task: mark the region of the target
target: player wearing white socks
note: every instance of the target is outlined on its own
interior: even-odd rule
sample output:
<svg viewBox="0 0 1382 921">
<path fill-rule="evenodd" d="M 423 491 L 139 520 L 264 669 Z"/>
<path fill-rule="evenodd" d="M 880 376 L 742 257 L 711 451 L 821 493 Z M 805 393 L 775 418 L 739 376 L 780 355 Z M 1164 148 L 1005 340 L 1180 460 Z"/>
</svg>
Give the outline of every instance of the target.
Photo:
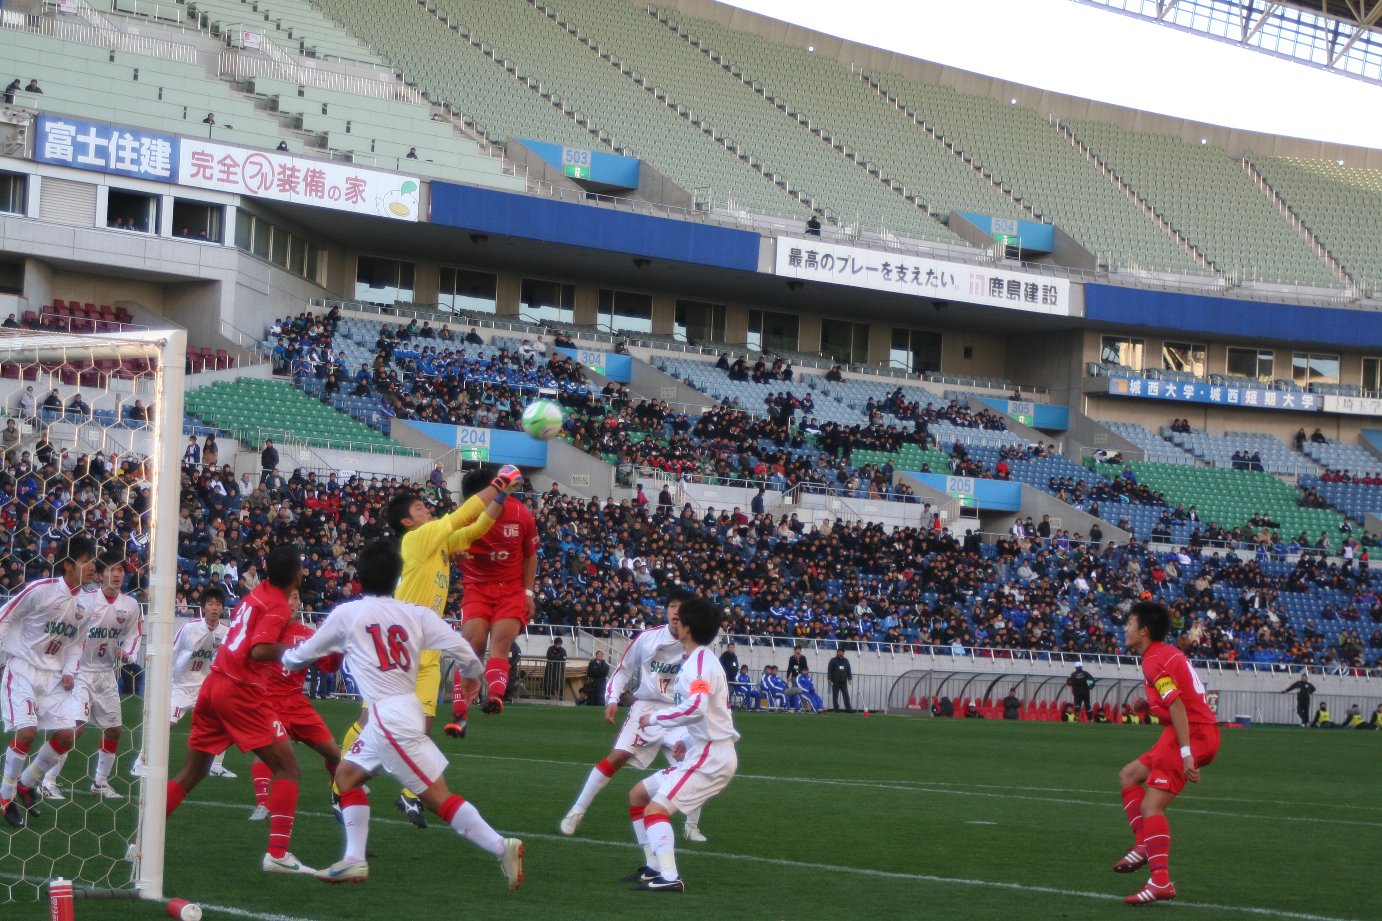
<svg viewBox="0 0 1382 921">
<path fill-rule="evenodd" d="M 448 790 L 443 774 L 448 762 L 426 732 L 426 716 L 416 693 L 417 669 L 423 650 L 447 651 L 458 660 L 464 693 L 476 695 L 483 666 L 468 642 L 427 608 L 391 598 L 402 571 L 402 558 L 394 542 L 377 539 L 364 547 L 356 560 L 356 572 L 364 597 L 338 605 L 308 640 L 282 653 L 283 666 L 295 671 L 330 653 L 344 652 L 345 666 L 355 682 L 369 714 L 368 722 L 345 754 L 335 774 L 347 844 L 343 858 L 316 875 L 325 882 L 363 882 L 368 876 L 366 857 L 370 809 L 364 783 L 382 771 L 395 778 L 460 835 L 497 859 L 509 890 L 517 890 L 522 882 L 524 845 L 520 839 L 502 837 L 484 819 L 473 805 Z"/>
<path fill-rule="evenodd" d="M 687 749 L 678 763 L 644 780 L 630 791 L 630 814 L 636 840 L 644 847 L 646 864 L 624 881 L 637 882 L 636 890 L 684 892 L 675 857 L 675 836 L 670 823 L 672 813 L 697 810 L 727 787 L 737 768 L 736 742 L 740 736 L 734 727 L 728 701 L 728 681 L 717 658 L 706 648 L 714 639 L 724 618 L 720 608 L 699 596 L 682 602 L 679 610 L 680 630 L 686 658 L 677 676 L 672 705 L 639 717 L 640 734 L 648 746 L 661 746 L 669 730 L 685 729 Z"/>
<path fill-rule="evenodd" d="M 124 662 L 133 661 L 142 640 L 142 627 L 138 605 L 133 597 L 120 591 L 126 576 L 122 559 L 103 555 L 96 564 L 98 585 L 81 592 L 77 599 L 78 609 L 86 614 L 86 637 L 74 691 L 81 710 L 73 738 L 79 738 L 87 724 L 103 731 L 90 791 L 103 798 L 118 799 L 123 797 L 107 783 L 115 765 L 122 729 L 119 688 L 119 669 Z M 64 799 L 57 780 L 69 755 L 65 755 L 45 773 L 40 790 L 47 799 Z"/>
<path fill-rule="evenodd" d="M 640 770 L 646 770 L 662 750 L 673 764 L 671 744 L 647 745 L 642 743 L 639 728 L 640 717 L 673 703 L 672 691 L 685 654 L 681 639 L 678 613 L 679 605 L 695 595 L 684 590 L 675 590 L 669 597 L 666 607 L 666 624 L 643 631 L 630 643 L 607 682 L 605 716 L 607 722 L 613 724 L 620 697 L 626 690 L 632 690 L 634 701 L 609 754 L 592 768 L 579 795 L 559 824 L 559 830 L 566 835 L 574 835 L 595 797 L 609 783 L 624 764 L 631 763 Z M 687 813 L 684 834 L 688 840 L 703 843 L 706 839 L 699 829 L 699 812 L 698 808 Z"/>
<path fill-rule="evenodd" d="M 3 777 L 0 781 L 0 809 L 6 822 L 15 827 L 25 827 L 28 817 L 41 814 L 37 786 L 48 770 L 73 746 L 75 726 L 79 712 L 74 690 L 86 633 L 86 614 L 77 608 L 78 591 L 94 574 L 95 543 L 87 537 L 71 537 L 61 552 L 58 577 L 32 581 L 0 609 L 0 646 L 7 655 L 3 686 L 0 690 L 0 711 L 13 738 L 5 752 Z M 30 763 L 25 763 L 40 730 L 49 736 Z"/>
<path fill-rule="evenodd" d="M 173 643 L 172 687 L 170 717 L 170 726 L 175 726 L 194 709 L 196 700 L 229 627 L 221 622 L 224 611 L 225 594 L 219 587 L 211 586 L 204 589 L 200 599 L 202 617 L 183 625 L 175 635 Z M 211 775 L 231 779 L 238 776 L 223 767 L 224 751 L 213 760 Z M 143 776 L 143 758 L 137 758 L 130 772 L 136 776 Z"/>
</svg>

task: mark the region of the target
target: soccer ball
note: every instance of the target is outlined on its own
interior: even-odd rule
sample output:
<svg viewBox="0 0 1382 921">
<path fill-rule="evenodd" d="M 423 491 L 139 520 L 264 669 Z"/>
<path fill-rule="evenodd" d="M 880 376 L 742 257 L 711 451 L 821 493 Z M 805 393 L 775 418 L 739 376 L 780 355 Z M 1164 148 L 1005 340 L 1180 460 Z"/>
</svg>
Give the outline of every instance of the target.
<svg viewBox="0 0 1382 921">
<path fill-rule="evenodd" d="M 521 424 L 524 431 L 532 437 L 541 440 L 548 440 L 561 433 L 564 420 L 564 411 L 557 401 L 549 399 L 538 399 L 529 404 L 522 413 Z"/>
</svg>

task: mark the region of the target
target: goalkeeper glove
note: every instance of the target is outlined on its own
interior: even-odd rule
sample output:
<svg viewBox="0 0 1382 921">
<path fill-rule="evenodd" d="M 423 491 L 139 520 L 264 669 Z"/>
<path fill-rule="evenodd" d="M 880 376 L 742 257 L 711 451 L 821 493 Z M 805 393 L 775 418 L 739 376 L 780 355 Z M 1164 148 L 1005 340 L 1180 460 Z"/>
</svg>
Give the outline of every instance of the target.
<svg viewBox="0 0 1382 921">
<path fill-rule="evenodd" d="M 519 490 L 523 481 L 523 476 L 519 468 L 513 465 L 504 465 L 492 480 L 490 485 L 505 495 L 510 496 Z"/>
</svg>

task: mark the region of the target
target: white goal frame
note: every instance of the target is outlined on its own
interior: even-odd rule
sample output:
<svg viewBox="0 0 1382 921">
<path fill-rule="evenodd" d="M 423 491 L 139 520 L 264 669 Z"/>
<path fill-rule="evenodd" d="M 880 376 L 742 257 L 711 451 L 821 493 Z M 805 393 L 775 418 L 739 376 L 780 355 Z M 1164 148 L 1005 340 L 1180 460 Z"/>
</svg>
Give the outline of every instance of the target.
<svg viewBox="0 0 1382 921">
<path fill-rule="evenodd" d="M 177 329 L 79 334 L 18 329 L 0 329 L 0 362 L 62 361 L 77 356 L 87 359 L 145 358 L 157 362 L 153 378 L 150 457 L 154 462 L 154 490 L 149 529 L 148 594 L 144 644 L 143 753 L 146 768 L 142 782 L 137 825 L 129 855 L 133 860 L 134 895 L 149 900 L 163 900 L 166 833 L 166 813 L 171 695 L 171 652 L 177 578 L 177 527 L 180 486 L 182 422 L 184 416 L 186 331 Z"/>
</svg>

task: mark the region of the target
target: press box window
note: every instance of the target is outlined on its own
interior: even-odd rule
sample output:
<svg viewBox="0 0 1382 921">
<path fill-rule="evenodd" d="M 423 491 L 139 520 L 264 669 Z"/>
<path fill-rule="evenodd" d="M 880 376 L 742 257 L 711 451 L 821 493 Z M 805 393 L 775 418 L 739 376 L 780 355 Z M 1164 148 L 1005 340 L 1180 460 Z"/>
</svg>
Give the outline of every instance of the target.
<svg viewBox="0 0 1382 921">
<path fill-rule="evenodd" d="M 1237 347 L 1228 347 L 1227 352 L 1226 372 L 1229 376 L 1249 378 L 1264 382 L 1272 382 L 1274 375 L 1274 352 L 1269 349 L 1264 349 Z"/>
<path fill-rule="evenodd" d="M 108 196 L 107 213 L 107 224 L 108 228 L 145 233 L 156 231 L 158 226 L 158 209 L 159 197 L 151 195 L 111 189 Z"/>
<path fill-rule="evenodd" d="M 1144 367 L 1144 358 L 1145 342 L 1141 339 L 1113 336 L 1102 336 L 1100 361 L 1104 363 L 1120 365 L 1141 371 Z"/>
<path fill-rule="evenodd" d="M 27 177 L 19 174 L 0 172 L 0 212 L 19 214 L 26 214 L 27 188 Z"/>
<path fill-rule="evenodd" d="M 599 324 L 614 332 L 650 333 L 652 329 L 652 297 L 646 294 L 608 289 L 600 289 L 599 294 Z"/>
<path fill-rule="evenodd" d="M 413 263 L 363 255 L 359 255 L 357 263 L 357 278 L 355 296 L 357 300 L 390 304 L 397 302 L 411 303 L 414 298 L 413 280 L 414 268 Z"/>
<path fill-rule="evenodd" d="M 175 237 L 194 240 L 219 243 L 223 241 L 223 232 L 224 210 L 223 206 L 179 199 L 175 199 L 173 206 L 173 233 Z"/>
<path fill-rule="evenodd" d="M 448 312 L 495 313 L 497 308 L 497 275 L 464 269 L 443 267 L 440 271 L 439 298 L 439 309 Z"/>
<path fill-rule="evenodd" d="M 548 321 L 572 325 L 574 318 L 575 285 L 537 279 L 524 278 L 521 283 L 520 302 L 520 319 L 527 321 Z"/>
<path fill-rule="evenodd" d="M 746 343 L 747 348 L 751 351 L 772 353 L 797 351 L 799 345 L 799 316 L 792 314 L 783 314 L 761 310 L 750 310 Z"/>
<path fill-rule="evenodd" d="M 691 343 L 714 342 L 724 342 L 726 305 L 679 299 L 676 303 L 673 335 L 678 341 Z"/>
</svg>

